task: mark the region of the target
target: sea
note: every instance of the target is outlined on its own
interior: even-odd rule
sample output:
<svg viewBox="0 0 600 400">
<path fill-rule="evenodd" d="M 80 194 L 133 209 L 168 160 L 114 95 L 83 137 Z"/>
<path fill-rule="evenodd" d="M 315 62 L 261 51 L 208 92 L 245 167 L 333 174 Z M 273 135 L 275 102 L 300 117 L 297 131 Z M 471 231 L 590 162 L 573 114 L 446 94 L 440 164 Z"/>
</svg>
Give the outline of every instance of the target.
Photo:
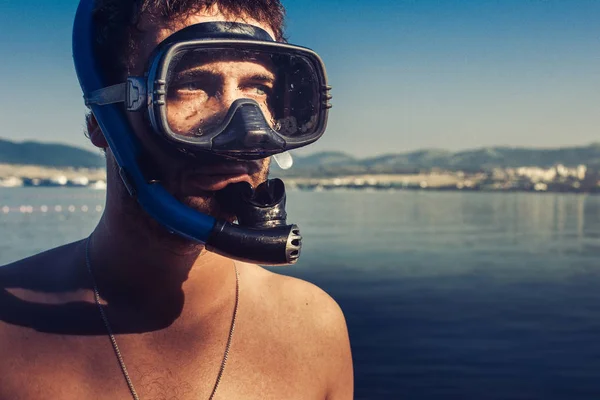
<svg viewBox="0 0 600 400">
<path fill-rule="evenodd" d="M 313 282 L 329 293 L 340 305 L 346 316 L 353 353 L 356 399 L 540 399 L 600 399 L 600 196 L 582 194 L 342 190 L 314 192 L 294 191 L 288 192 L 288 220 L 299 225 L 305 242 L 299 263 L 291 267 L 279 267 L 274 270 Z M 0 265 L 87 236 L 101 217 L 105 192 L 81 188 L 0 188 Z"/>
</svg>

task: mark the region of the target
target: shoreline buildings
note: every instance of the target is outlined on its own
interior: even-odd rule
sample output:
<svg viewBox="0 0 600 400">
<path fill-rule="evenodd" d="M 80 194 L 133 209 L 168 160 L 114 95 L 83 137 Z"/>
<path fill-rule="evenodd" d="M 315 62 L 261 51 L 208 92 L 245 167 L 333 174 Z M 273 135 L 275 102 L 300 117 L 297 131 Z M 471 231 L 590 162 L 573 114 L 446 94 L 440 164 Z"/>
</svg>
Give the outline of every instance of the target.
<svg viewBox="0 0 600 400">
<path fill-rule="evenodd" d="M 575 192 L 600 193 L 600 173 L 582 164 L 575 167 L 567 167 L 561 164 L 548 168 L 526 166 L 515 168 L 494 168 L 488 171 L 475 172 L 451 171 L 436 169 L 408 174 L 360 174 L 331 177 L 282 177 L 286 184 L 290 189 L 309 190 L 332 190 L 341 189 L 364 190 L 438 190 L 505 191 L 560 192 Z M 106 176 L 104 170 L 49 170 L 27 166 L 5 171 L 0 170 L 0 188 L 17 187 L 85 187 L 100 189 L 106 189 Z"/>
</svg>

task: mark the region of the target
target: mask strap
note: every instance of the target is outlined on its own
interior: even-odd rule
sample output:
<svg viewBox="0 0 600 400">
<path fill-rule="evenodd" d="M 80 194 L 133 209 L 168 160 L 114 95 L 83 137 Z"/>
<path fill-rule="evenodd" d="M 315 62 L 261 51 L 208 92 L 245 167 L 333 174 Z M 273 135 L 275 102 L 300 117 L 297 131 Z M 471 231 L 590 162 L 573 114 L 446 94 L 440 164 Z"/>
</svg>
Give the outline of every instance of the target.
<svg viewBox="0 0 600 400">
<path fill-rule="evenodd" d="M 102 88 L 91 92 L 88 96 L 84 96 L 86 106 L 97 105 L 106 105 L 118 103 L 126 103 L 126 107 L 128 111 L 137 111 L 147 104 L 146 98 L 147 88 L 144 78 L 136 77 L 129 77 L 125 83 L 118 84 Z"/>
</svg>

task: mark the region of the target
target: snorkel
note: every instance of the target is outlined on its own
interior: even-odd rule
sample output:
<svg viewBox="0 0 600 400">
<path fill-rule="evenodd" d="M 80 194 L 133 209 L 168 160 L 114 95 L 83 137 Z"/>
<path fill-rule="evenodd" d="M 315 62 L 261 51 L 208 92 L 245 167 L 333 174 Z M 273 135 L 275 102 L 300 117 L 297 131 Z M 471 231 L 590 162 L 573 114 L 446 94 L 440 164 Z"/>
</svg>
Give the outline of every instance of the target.
<svg viewBox="0 0 600 400">
<path fill-rule="evenodd" d="M 249 184 L 236 184 L 226 188 L 227 198 L 232 201 L 231 208 L 236 209 L 238 224 L 216 219 L 191 208 L 179 202 L 158 182 L 147 179 L 140 165 L 143 151 L 141 143 L 132 132 L 123 105 L 87 102 L 97 121 L 111 149 L 119 168 L 119 174 L 127 190 L 148 214 L 170 232 L 200 243 L 204 243 L 207 249 L 233 258 L 265 265 L 282 265 L 295 263 L 299 258 L 302 238 L 296 225 L 286 223 L 285 202 L 285 189 L 281 180 L 270 180 L 253 189 Z M 77 75 L 85 98 L 106 87 L 102 73 L 95 58 L 93 20 L 94 0 L 82 0 L 79 5 L 74 23 L 73 40 L 73 56 Z M 131 85 L 127 87 L 127 93 L 139 91 L 139 87 Z M 139 98 L 145 98 L 149 93 L 134 93 Z"/>
</svg>

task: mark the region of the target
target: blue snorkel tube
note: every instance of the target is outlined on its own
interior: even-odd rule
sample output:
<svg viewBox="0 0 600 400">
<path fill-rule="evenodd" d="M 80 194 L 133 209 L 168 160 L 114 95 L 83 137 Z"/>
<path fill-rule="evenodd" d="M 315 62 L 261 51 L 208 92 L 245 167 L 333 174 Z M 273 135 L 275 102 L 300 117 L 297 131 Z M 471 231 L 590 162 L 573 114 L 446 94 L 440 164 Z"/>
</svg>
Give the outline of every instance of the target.
<svg viewBox="0 0 600 400">
<path fill-rule="evenodd" d="M 251 226 L 241 226 L 218 220 L 191 208 L 179 202 L 159 184 L 147 181 L 138 163 L 142 150 L 141 144 L 132 132 L 122 107 L 114 104 L 100 105 L 91 103 L 90 107 L 113 153 L 119 168 L 120 175 L 130 195 L 135 198 L 146 212 L 169 231 L 194 241 L 204 243 L 207 249 L 233 258 L 265 265 L 282 265 L 295 263 L 300 255 L 301 239 L 297 225 L 285 225 L 285 193 L 280 182 L 266 183 L 268 191 L 278 196 L 276 205 L 268 210 L 261 211 L 260 205 L 255 204 L 254 217 L 258 217 Z M 94 0 L 82 0 L 78 7 L 73 28 L 73 56 L 76 72 L 85 97 L 106 86 L 102 74 L 95 60 L 93 20 Z M 253 188 L 242 187 L 240 193 L 252 203 L 251 195 L 247 192 Z M 265 222 L 259 216 L 272 217 L 275 212 L 277 218 Z"/>
</svg>

